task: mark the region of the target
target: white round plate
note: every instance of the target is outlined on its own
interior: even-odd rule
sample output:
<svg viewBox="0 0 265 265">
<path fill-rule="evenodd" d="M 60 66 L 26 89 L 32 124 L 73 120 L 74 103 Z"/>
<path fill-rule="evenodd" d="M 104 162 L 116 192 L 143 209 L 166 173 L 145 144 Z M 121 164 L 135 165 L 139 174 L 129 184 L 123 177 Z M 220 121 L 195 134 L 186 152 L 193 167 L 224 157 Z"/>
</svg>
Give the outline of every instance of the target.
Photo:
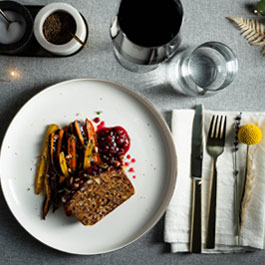
<svg viewBox="0 0 265 265">
<path fill-rule="evenodd" d="M 165 211 L 173 192 L 176 179 L 176 154 L 171 134 L 162 117 L 148 101 L 132 90 L 118 84 L 102 80 L 88 79 L 76 79 L 54 85 L 37 94 L 22 107 L 11 123 L 4 138 L 1 149 L 0 170 L 2 188 L 4 196 L 11 211 L 21 225 L 34 237 L 48 246 L 65 252 L 77 254 L 97 254 L 116 250 L 127 245 L 140 237 L 157 223 Z M 65 216 L 62 209 L 57 210 L 54 214 L 50 212 L 45 220 L 41 219 L 43 196 L 34 194 L 34 183 L 37 161 L 41 151 L 42 144 L 47 126 L 52 123 L 56 123 L 60 126 L 65 126 L 76 119 L 83 120 L 87 118 L 92 119 L 97 116 L 96 111 L 103 111 L 99 118 L 105 121 L 106 126 L 120 125 L 126 129 L 131 139 L 131 146 L 128 153 L 137 161 L 131 165 L 136 173 L 130 173 L 127 167 L 127 175 L 135 188 L 136 194 L 93 226 L 84 226 L 74 217 Z"/>
</svg>

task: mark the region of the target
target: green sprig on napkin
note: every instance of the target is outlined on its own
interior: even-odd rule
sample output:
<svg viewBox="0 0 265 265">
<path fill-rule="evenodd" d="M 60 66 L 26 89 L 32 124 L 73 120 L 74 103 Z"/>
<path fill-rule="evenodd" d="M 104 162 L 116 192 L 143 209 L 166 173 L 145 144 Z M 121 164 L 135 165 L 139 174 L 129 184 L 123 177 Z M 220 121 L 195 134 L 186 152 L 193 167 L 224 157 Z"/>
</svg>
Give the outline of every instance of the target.
<svg viewBox="0 0 265 265">
<path fill-rule="evenodd" d="M 238 237 L 240 233 L 239 229 L 240 225 L 239 218 L 239 206 L 238 189 L 238 185 L 239 181 L 238 178 L 239 172 L 237 158 L 237 153 L 239 149 L 238 131 L 239 131 L 241 119 L 242 117 L 242 112 L 240 112 L 235 118 L 234 128 L 235 132 L 235 136 L 233 148 L 233 152 L 234 156 L 233 165 L 234 169 L 233 170 L 235 184 L 234 187 L 234 195 L 235 213 L 236 227 L 237 235 Z M 238 244 L 239 246 L 239 241 Z"/>
</svg>

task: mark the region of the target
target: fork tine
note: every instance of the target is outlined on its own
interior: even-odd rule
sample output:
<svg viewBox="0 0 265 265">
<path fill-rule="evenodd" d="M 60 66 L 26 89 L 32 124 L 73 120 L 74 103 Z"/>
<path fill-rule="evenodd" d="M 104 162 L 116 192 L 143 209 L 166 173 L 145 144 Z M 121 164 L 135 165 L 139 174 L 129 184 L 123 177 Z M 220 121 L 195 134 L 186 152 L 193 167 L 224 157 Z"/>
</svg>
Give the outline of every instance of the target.
<svg viewBox="0 0 265 265">
<path fill-rule="evenodd" d="M 224 124 L 223 129 L 222 142 L 223 146 L 225 142 L 226 133 L 226 129 L 227 117 L 225 116 Z"/>
<path fill-rule="evenodd" d="M 220 120 L 219 124 L 219 128 L 217 138 L 221 138 L 223 136 L 222 133 L 222 126 L 223 116 L 222 114 Z"/>
<path fill-rule="evenodd" d="M 217 138 L 217 126 L 218 124 L 219 116 L 217 115 L 215 123 L 214 130 L 213 138 Z"/>
<path fill-rule="evenodd" d="M 215 115 L 213 115 L 211 120 L 210 125 L 208 132 L 208 138 L 211 138 L 212 137 L 213 127 L 214 122 L 215 118 Z"/>
</svg>

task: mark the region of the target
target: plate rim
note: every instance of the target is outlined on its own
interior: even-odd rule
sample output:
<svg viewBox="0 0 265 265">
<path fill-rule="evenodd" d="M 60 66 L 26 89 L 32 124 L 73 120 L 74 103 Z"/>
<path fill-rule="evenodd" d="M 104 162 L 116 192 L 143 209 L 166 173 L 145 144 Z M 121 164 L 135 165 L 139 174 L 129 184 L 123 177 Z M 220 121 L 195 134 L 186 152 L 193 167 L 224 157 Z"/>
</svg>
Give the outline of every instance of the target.
<svg viewBox="0 0 265 265">
<path fill-rule="evenodd" d="M 46 87 L 45 87 L 30 98 L 21 106 L 12 119 L 7 127 L 3 137 L 2 142 L 0 148 L 0 184 L 4 199 L 10 211 L 15 219 L 22 228 L 31 236 L 36 239 L 41 243 L 55 250 L 65 253 L 83 256 L 91 256 L 95 255 L 104 254 L 116 251 L 125 247 L 133 243 L 139 239 L 147 233 L 157 224 L 164 214 L 169 204 L 174 192 L 176 184 L 177 178 L 177 155 L 175 145 L 172 134 L 168 125 L 162 115 L 149 100 L 142 95 L 137 91 L 130 88 L 128 86 L 118 82 L 105 79 L 97 78 L 75 78 L 55 83 Z M 27 228 L 21 223 L 15 212 L 11 208 L 11 206 L 8 201 L 3 184 L 1 180 L 2 172 L 2 159 L 3 147 L 7 133 L 8 133 L 11 126 L 26 105 L 33 101 L 38 97 L 47 92 L 59 86 L 59 87 L 69 83 L 81 82 L 83 81 L 92 81 L 112 85 L 125 92 L 137 99 L 137 101 L 144 105 L 156 120 L 161 128 L 163 129 L 163 134 L 166 140 L 170 155 L 171 161 L 175 161 L 171 166 L 169 174 L 175 177 L 171 178 L 171 187 L 158 209 L 159 213 L 155 213 L 153 219 L 152 223 L 137 236 L 130 240 L 126 243 L 120 246 L 112 248 L 106 251 L 103 251 L 87 253 L 72 251 L 64 250 L 61 248 L 50 245 L 37 237 Z"/>
</svg>

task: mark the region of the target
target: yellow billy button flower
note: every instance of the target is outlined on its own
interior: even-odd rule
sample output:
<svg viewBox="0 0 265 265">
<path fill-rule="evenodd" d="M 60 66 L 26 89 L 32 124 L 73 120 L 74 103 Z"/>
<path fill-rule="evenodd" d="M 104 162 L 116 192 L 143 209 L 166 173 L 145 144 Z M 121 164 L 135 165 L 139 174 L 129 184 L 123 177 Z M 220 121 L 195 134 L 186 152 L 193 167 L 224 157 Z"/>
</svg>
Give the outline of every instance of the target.
<svg viewBox="0 0 265 265">
<path fill-rule="evenodd" d="M 239 142 L 249 145 L 255 145 L 259 143 L 261 141 L 262 137 L 262 132 L 260 128 L 256 125 L 252 124 L 248 124 L 248 125 L 241 126 L 238 132 L 238 138 Z"/>
</svg>

